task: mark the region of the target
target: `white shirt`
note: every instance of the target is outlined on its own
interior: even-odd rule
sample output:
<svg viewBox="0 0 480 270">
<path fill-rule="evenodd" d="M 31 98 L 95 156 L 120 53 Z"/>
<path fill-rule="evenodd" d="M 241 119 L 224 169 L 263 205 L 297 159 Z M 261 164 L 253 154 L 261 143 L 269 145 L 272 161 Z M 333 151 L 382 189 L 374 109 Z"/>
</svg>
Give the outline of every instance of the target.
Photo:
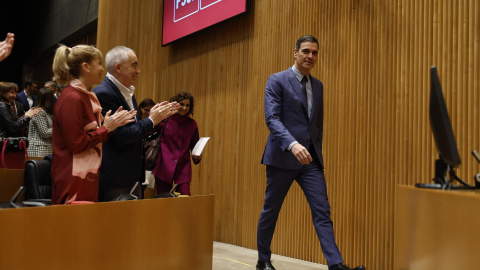
<svg viewBox="0 0 480 270">
<path fill-rule="evenodd" d="M 31 109 L 32 106 L 33 108 L 34 101 L 33 103 L 33 99 L 31 95 L 27 95 L 29 94 L 24 90 L 24 92 L 26 96 L 27 101 Z M 28 108 L 25 108 L 25 110 L 28 110 Z"/>
<path fill-rule="evenodd" d="M 113 75 L 107 72 L 107 73 L 106 77 L 112 81 L 117 87 L 120 91 L 125 100 L 130 108 L 128 109 L 130 110 L 135 109 L 133 103 L 133 97 L 135 89 L 133 85 L 129 87 L 124 86 L 124 85 L 117 80 Z M 154 123 L 153 120 L 149 117 L 148 117 L 151 121 L 153 126 Z M 134 120 L 139 120 L 136 115 Z M 129 108 L 125 108 L 123 109 L 127 109 Z"/>
<path fill-rule="evenodd" d="M 126 109 L 130 110 L 134 109 L 132 98 L 135 90 L 135 88 L 133 85 L 129 87 L 124 86 L 124 85 L 117 80 L 113 75 L 107 72 L 107 78 L 109 78 L 117 87 L 120 91 L 124 98 L 130 108 L 123 108 Z"/>
</svg>

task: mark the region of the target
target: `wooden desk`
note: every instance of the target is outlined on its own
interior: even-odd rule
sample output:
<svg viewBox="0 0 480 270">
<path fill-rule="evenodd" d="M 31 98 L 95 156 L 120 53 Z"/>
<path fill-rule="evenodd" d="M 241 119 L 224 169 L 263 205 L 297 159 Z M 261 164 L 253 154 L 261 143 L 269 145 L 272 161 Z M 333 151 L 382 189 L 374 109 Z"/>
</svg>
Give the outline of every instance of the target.
<svg viewBox="0 0 480 270">
<path fill-rule="evenodd" d="M 213 235 L 213 215 L 214 195 L 179 198 L 157 199 L 77 205 L 70 205 L 0 210 L 0 269 L 105 269 L 212 269 Z"/>
<path fill-rule="evenodd" d="M 0 201 L 9 201 L 18 189 L 19 187 L 24 185 L 24 169 L 0 169 Z M 43 159 L 43 157 L 29 157 L 28 161 L 29 160 L 34 160 Z M 25 194 L 23 194 L 18 201 L 24 200 Z"/>
<path fill-rule="evenodd" d="M 18 189 L 18 188 L 24 184 L 24 170 L 20 169 L 0 169 L 0 201 L 9 201 Z M 23 197 L 19 199 L 23 199 Z"/>
<path fill-rule="evenodd" d="M 480 194 L 476 191 L 449 191 L 422 189 L 404 186 L 398 186 L 396 192 L 394 243 L 395 248 L 394 265 L 397 270 L 407 269 L 412 270 L 419 269 L 423 270 L 430 269 L 438 270 L 465 269 L 474 269 L 478 267 L 480 247 Z"/>
</svg>

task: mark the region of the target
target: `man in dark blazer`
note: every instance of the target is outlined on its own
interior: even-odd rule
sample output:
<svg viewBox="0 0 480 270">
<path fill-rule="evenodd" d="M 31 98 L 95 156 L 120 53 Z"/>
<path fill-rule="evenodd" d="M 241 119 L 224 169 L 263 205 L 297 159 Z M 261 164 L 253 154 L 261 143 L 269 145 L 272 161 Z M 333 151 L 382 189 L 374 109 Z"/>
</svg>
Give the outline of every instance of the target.
<svg viewBox="0 0 480 270">
<path fill-rule="evenodd" d="M 333 224 L 330 217 L 330 208 L 323 169 L 324 167 L 322 151 L 323 123 L 323 84 L 309 73 L 317 61 L 319 46 L 317 39 L 312 36 L 303 36 L 297 40 L 294 52 L 295 64 L 287 70 L 271 75 L 267 81 L 264 101 L 266 124 L 270 131 L 262 160 L 262 164 L 266 165 L 267 184 L 264 205 L 259 220 L 257 231 L 257 243 L 259 258 L 256 270 L 270 270 L 275 269 L 271 263 L 271 252 L 270 247 L 279 214 L 283 201 L 295 179 L 303 191 L 310 206 L 315 229 L 330 270 L 342 269 L 347 270 L 352 269 L 343 263 L 343 259 L 334 239 Z M 365 266 L 358 266 L 353 270 L 364 270 Z"/>
<path fill-rule="evenodd" d="M 52 91 L 54 100 L 54 104 L 55 104 L 58 98 L 57 88 L 57 84 L 53 81 L 48 81 L 46 82 L 45 82 L 44 86 L 45 88 L 49 88 Z"/>
<path fill-rule="evenodd" d="M 177 112 L 177 107 L 176 103 L 170 103 L 162 102 L 161 104 L 157 104 L 151 109 L 149 117 L 144 119 L 138 119 L 134 122 L 118 128 L 112 132 L 107 143 L 103 145 L 102 163 L 100 168 L 99 183 L 99 201 L 109 201 L 114 199 L 123 194 L 128 194 L 130 189 L 138 182 L 143 183 L 144 179 L 144 154 L 143 150 L 142 139 L 153 130 L 155 125 L 159 124 L 165 118 Z M 137 104 L 134 94 L 134 84 L 139 73 L 138 60 L 133 50 L 122 46 L 118 46 L 109 51 L 106 56 L 106 67 L 108 72 L 103 82 L 93 90 L 96 94 L 101 105 L 103 116 L 108 110 L 116 111 L 121 105 L 124 109 L 131 110 L 137 110 Z"/>
<path fill-rule="evenodd" d="M 23 106 L 25 111 L 27 111 L 35 105 L 36 99 L 36 95 L 38 91 L 38 82 L 36 81 L 30 81 L 28 79 L 25 83 L 25 89 L 17 95 L 17 99 Z"/>
</svg>

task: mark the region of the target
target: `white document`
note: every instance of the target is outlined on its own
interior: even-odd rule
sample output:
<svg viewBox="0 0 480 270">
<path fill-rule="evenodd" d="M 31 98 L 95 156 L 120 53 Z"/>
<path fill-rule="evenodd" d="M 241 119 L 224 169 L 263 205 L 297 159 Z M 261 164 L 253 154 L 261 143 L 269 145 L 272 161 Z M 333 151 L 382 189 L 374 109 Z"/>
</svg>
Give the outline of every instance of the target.
<svg viewBox="0 0 480 270">
<path fill-rule="evenodd" d="M 200 156 L 201 155 L 206 144 L 210 138 L 211 137 L 200 137 L 199 141 L 196 144 L 193 150 L 192 151 L 192 155 L 196 156 Z"/>
</svg>

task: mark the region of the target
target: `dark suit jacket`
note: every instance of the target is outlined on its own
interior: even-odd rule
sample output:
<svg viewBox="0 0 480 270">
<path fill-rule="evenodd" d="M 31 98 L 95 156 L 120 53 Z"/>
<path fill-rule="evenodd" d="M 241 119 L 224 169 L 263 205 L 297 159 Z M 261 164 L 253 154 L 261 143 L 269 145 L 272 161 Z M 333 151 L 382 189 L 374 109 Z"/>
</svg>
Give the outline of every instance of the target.
<svg viewBox="0 0 480 270">
<path fill-rule="evenodd" d="M 323 169 L 322 143 L 323 131 L 323 84 L 317 79 L 311 76 L 310 77 L 312 88 L 312 112 L 309 120 L 307 109 L 307 100 L 305 96 L 302 92 L 301 86 L 292 69 L 288 68 L 287 70 L 271 75 L 267 82 L 264 102 L 266 123 L 270 132 L 264 152 L 262 160 L 262 164 L 269 165 L 286 169 L 299 169 L 302 165 L 291 152 L 286 149 L 292 142 L 297 141 L 308 150 L 311 143 L 314 147 Z"/>
<path fill-rule="evenodd" d="M 21 102 L 15 101 L 17 113 L 17 115 L 19 118 L 23 116 L 25 113 L 24 107 L 23 104 L 19 103 Z"/>
<path fill-rule="evenodd" d="M 144 182 L 144 155 L 142 141 L 141 139 L 153 130 L 153 125 L 151 120 L 147 118 L 117 128 L 113 131 L 108 140 L 103 146 L 103 152 L 102 163 L 100 169 L 100 188 L 99 193 L 111 191 L 113 189 L 119 189 L 132 188 L 135 182 Z M 111 110 L 112 114 L 122 105 L 124 109 L 131 110 L 120 91 L 111 80 L 105 77 L 104 81 L 92 91 L 95 92 L 102 107 L 102 114 L 105 115 L 107 111 Z M 137 109 L 137 104 L 134 96 L 133 99 L 134 110 Z M 100 200 L 103 194 L 99 194 Z"/>
<path fill-rule="evenodd" d="M 30 119 L 28 116 L 21 118 L 17 115 L 12 112 L 10 105 L 4 102 L 0 101 L 0 137 L 20 137 L 24 136 L 24 131 L 28 126 Z M 17 110 L 20 109 L 21 106 L 17 106 Z"/>
<path fill-rule="evenodd" d="M 28 111 L 31 107 L 28 102 L 27 97 L 27 96 L 24 91 L 21 91 L 17 96 L 17 100 L 22 104 L 25 111 Z M 36 101 L 36 96 L 34 95 L 32 95 L 33 103 L 34 106 Z"/>
</svg>

